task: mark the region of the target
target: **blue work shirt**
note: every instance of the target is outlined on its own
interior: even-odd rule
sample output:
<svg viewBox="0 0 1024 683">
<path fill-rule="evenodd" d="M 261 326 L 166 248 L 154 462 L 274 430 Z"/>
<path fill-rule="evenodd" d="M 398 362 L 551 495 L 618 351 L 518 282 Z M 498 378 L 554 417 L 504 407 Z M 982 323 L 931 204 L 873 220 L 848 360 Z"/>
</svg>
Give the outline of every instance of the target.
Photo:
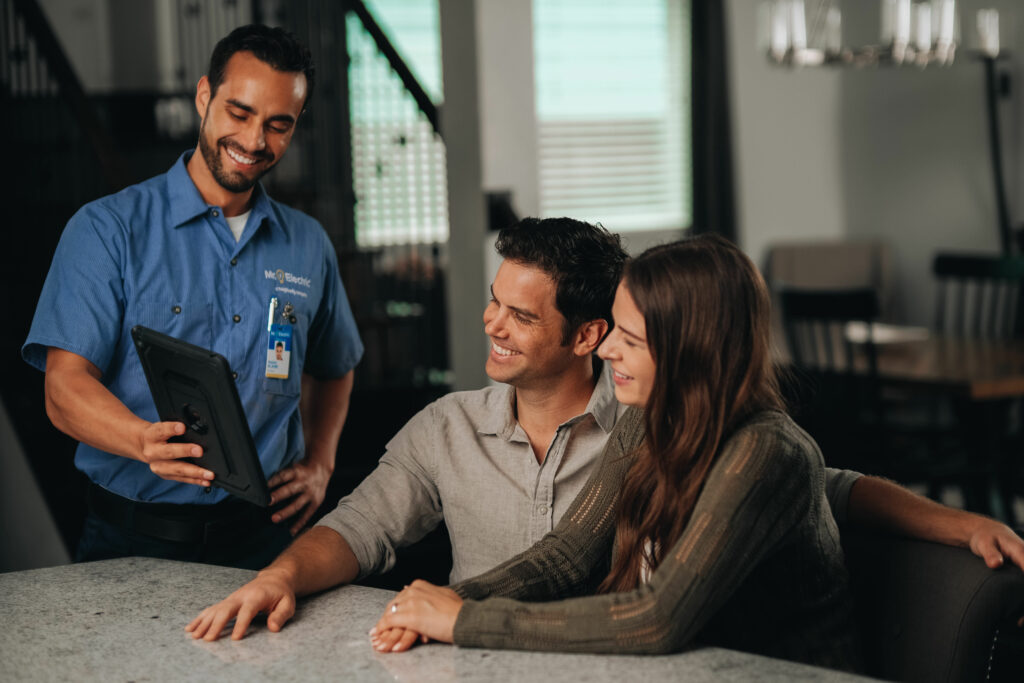
<svg viewBox="0 0 1024 683">
<path fill-rule="evenodd" d="M 299 405 L 302 372 L 321 379 L 340 378 L 355 366 L 364 352 L 339 274 L 334 248 L 317 220 L 268 198 L 261 185 L 254 187 L 252 209 L 240 241 L 236 242 L 220 207 L 206 205 L 185 168 L 192 152 L 185 152 L 168 172 L 85 205 L 71 218 L 61 237 L 22 353 L 25 361 L 45 371 L 47 347 L 57 347 L 84 357 L 102 370 L 102 383 L 136 415 L 151 422 L 159 420 L 129 329 L 140 324 L 222 354 L 237 374 L 237 387 L 265 475 L 269 476 L 305 455 Z M 213 504 L 229 495 L 217 487 L 206 495 L 201 487 L 158 478 L 144 462 L 111 454 L 80 443 L 74 463 L 97 484 L 124 497 L 149 502 Z M 288 379 L 267 378 L 268 314 L 271 297 L 279 298 L 279 312 L 290 302 L 295 317 Z"/>
</svg>

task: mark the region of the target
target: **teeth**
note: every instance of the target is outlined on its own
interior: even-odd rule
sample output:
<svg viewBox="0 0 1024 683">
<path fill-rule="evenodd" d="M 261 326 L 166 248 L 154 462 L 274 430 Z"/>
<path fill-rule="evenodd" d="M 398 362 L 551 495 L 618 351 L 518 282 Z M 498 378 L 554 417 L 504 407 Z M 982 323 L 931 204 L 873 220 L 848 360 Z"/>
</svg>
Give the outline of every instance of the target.
<svg viewBox="0 0 1024 683">
<path fill-rule="evenodd" d="M 492 350 L 499 355 L 507 357 L 515 355 L 519 355 L 519 353 L 511 350 L 502 348 L 496 344 L 492 343 Z"/>
<path fill-rule="evenodd" d="M 236 151 L 231 148 L 226 148 L 227 153 L 231 158 L 240 163 L 248 165 L 256 164 L 256 159 L 242 155 Z"/>
<path fill-rule="evenodd" d="M 613 372 L 614 376 L 622 379 L 627 380 L 632 379 L 632 377 L 627 375 L 625 375 L 613 369 Z"/>
</svg>

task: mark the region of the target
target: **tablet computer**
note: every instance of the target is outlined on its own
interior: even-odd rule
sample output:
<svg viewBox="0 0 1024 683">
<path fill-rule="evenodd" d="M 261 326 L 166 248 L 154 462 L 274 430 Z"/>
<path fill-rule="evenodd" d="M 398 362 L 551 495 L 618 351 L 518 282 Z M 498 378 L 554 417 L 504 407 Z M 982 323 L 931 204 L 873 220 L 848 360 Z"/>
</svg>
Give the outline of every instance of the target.
<svg viewBox="0 0 1024 683">
<path fill-rule="evenodd" d="M 270 494 L 228 362 L 222 355 L 142 326 L 137 325 L 130 330 L 161 421 L 181 421 L 187 426 L 184 434 L 174 437 L 169 441 L 194 443 L 203 447 L 203 456 L 193 462 L 215 473 L 212 484 L 254 504 L 265 507 L 269 504 Z"/>
</svg>

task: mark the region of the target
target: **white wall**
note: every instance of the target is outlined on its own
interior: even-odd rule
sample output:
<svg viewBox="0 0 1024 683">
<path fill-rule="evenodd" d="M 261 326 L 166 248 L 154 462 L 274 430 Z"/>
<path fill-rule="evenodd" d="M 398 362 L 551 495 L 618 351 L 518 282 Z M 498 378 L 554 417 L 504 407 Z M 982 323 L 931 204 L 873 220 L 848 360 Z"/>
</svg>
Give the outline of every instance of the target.
<svg viewBox="0 0 1024 683">
<path fill-rule="evenodd" d="M 732 113 L 738 234 L 740 245 L 758 264 L 762 263 L 765 247 L 776 241 L 818 238 L 841 238 L 846 230 L 843 195 L 840 144 L 840 73 L 824 69 L 789 70 L 769 65 L 757 47 L 758 3 L 750 0 L 729 0 L 725 6 Z"/>
<path fill-rule="evenodd" d="M 747 0 L 729 0 L 727 11 L 738 213 L 742 247 L 760 263 L 767 245 L 786 239 L 843 239 L 884 238 L 893 247 L 897 314 L 918 325 L 930 322 L 934 296 L 929 267 L 934 252 L 944 249 L 997 250 L 999 242 L 985 115 L 983 69 L 962 49 L 953 68 L 791 69 L 770 66 L 758 50 L 756 38 L 758 3 Z M 1013 97 L 1001 104 L 1004 136 L 1003 152 L 1012 217 L 1018 225 L 1022 219 L 1024 188 L 1024 114 L 1022 45 L 1024 8 L 1017 0 L 961 0 L 959 9 L 964 38 L 969 40 L 978 7 L 999 7 L 1010 49 L 1017 55 L 1005 65 L 1013 72 Z M 852 44 L 878 39 L 879 2 L 843 1 L 844 33 Z"/>
<path fill-rule="evenodd" d="M 935 293 L 929 266 L 935 253 L 941 250 L 967 250 L 997 252 L 1000 248 L 994 183 L 990 160 L 983 66 L 963 49 L 951 68 L 855 70 L 843 72 L 839 101 L 839 160 L 841 161 L 847 236 L 885 238 L 893 246 L 897 313 L 913 324 L 931 323 Z M 1024 119 L 1019 92 L 1001 103 L 1004 165 L 1011 218 L 1021 223 L 1021 172 L 1021 123 Z M 1015 8 L 1018 21 L 1024 9 L 1016 0 L 961 0 L 959 10 L 964 36 L 969 40 L 977 8 L 998 7 L 1005 23 Z M 877 21 L 876 12 L 848 13 L 851 32 L 870 36 Z M 1022 88 L 1020 45 L 1011 45 L 1017 56 L 1005 65 L 1014 71 L 1014 90 Z"/>
</svg>

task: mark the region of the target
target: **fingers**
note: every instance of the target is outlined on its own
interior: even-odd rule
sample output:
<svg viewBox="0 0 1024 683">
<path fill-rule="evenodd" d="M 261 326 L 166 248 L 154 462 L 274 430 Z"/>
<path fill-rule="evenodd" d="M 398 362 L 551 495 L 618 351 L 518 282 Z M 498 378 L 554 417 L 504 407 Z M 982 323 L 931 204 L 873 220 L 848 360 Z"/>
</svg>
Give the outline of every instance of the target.
<svg viewBox="0 0 1024 683">
<path fill-rule="evenodd" d="M 419 634 L 415 631 L 406 629 L 403 633 L 396 644 L 395 643 L 391 649 L 392 652 L 400 652 L 405 651 L 412 647 L 419 639 Z"/>
<path fill-rule="evenodd" d="M 998 544 L 1003 555 L 1010 559 L 1010 561 L 1023 571 L 1024 569 L 1024 540 L 1011 531 L 1007 537 L 999 540 Z"/>
<path fill-rule="evenodd" d="M 243 638 L 247 630 L 249 625 L 258 612 L 251 604 L 243 604 L 237 615 L 231 635 L 231 640 L 239 640 Z"/>
<path fill-rule="evenodd" d="M 296 477 L 296 472 L 294 468 L 290 467 L 277 471 L 268 481 L 268 486 L 272 489 L 291 481 Z"/>
<path fill-rule="evenodd" d="M 150 464 L 150 468 L 153 473 L 162 478 L 207 487 L 214 478 L 214 473 L 196 465 L 177 461 L 157 461 Z"/>
<path fill-rule="evenodd" d="M 285 624 L 295 614 L 295 599 L 285 595 L 278 603 L 268 617 L 267 623 L 269 629 L 273 632 L 279 632 Z"/>
<path fill-rule="evenodd" d="M 289 519 L 308 505 L 308 497 L 304 496 L 299 496 L 288 505 L 272 515 L 271 520 L 276 523 Z"/>
<path fill-rule="evenodd" d="M 1001 567 L 1004 560 L 1002 552 L 998 548 L 997 543 L 994 537 L 986 537 L 977 540 L 975 549 L 975 553 L 982 558 L 987 566 L 991 569 L 995 569 Z"/>
<path fill-rule="evenodd" d="M 290 533 L 293 537 L 298 535 L 301 532 L 316 510 L 316 507 L 312 505 L 307 505 L 301 517 L 290 527 Z"/>
<path fill-rule="evenodd" d="M 410 632 L 405 629 L 398 628 L 375 632 L 371 637 L 371 643 L 374 649 L 380 652 L 387 652 L 396 651 L 395 649 L 399 644 L 407 633 L 413 633 L 414 636 L 416 632 Z"/>
</svg>

